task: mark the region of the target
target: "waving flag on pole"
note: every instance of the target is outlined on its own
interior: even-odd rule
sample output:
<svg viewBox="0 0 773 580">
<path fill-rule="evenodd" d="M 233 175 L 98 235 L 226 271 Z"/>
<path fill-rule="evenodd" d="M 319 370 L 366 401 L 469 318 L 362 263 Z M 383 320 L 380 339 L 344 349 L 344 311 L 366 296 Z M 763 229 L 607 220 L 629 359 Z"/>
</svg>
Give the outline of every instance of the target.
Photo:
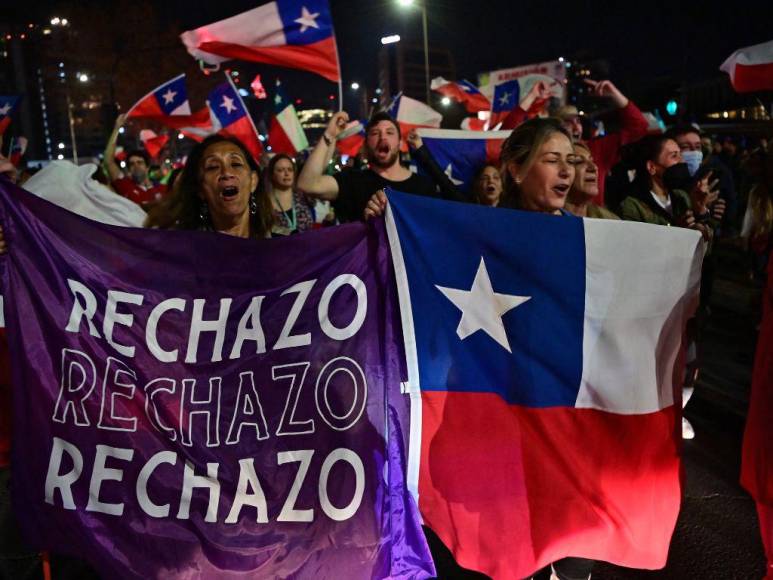
<svg viewBox="0 0 773 580">
<path fill-rule="evenodd" d="M 419 128 L 418 133 L 422 138 L 424 144 L 440 167 L 444 170 L 449 179 L 463 189 L 469 191 L 475 174 L 486 163 L 498 165 L 502 143 L 510 133 L 509 131 L 476 131 L 454 130 Z"/>
<path fill-rule="evenodd" d="M 298 118 L 294 105 L 287 98 L 281 89 L 281 83 L 277 79 L 274 100 L 274 107 L 275 113 L 270 122 L 268 138 L 270 146 L 274 152 L 287 154 L 293 156 L 308 147 L 308 140 Z"/>
<path fill-rule="evenodd" d="M 258 132 L 236 88 L 227 73 L 226 76 L 227 82 L 219 85 L 208 94 L 208 105 L 211 112 L 214 126 L 216 133 L 239 138 L 257 161 L 263 150 L 262 144 L 258 138 Z"/>
<path fill-rule="evenodd" d="M 277 0 L 229 18 L 183 33 L 181 38 L 188 51 L 193 57 L 213 65 L 232 59 L 258 62 L 314 72 L 333 82 L 340 81 L 340 70 L 331 16 L 326 0 Z"/>
<path fill-rule="evenodd" d="M 720 69 L 728 74 L 734 89 L 738 92 L 749 92 L 773 90 L 773 40 L 771 41 L 740 49 L 736 51 L 721 65 Z"/>
<path fill-rule="evenodd" d="M 21 96 L 0 96 L 0 135 L 4 134 L 11 121 L 11 115 L 17 106 Z"/>
<path fill-rule="evenodd" d="M 548 563 L 570 556 L 602 560 L 633 568 L 664 567 L 681 502 L 678 430 L 680 405 L 673 400 L 683 378 L 682 333 L 697 304 L 704 243 L 696 231 L 627 222 L 560 217 L 447 202 L 388 191 L 387 225 L 397 279 L 412 407 L 411 440 L 408 475 L 426 525 L 433 529 L 453 552 L 459 564 L 498 579 L 528 577 Z"/>
<path fill-rule="evenodd" d="M 388 113 L 397 121 L 400 127 L 402 137 L 401 150 L 407 151 L 407 145 L 406 136 L 413 129 L 423 127 L 439 128 L 442 120 L 442 114 L 422 102 L 399 93 L 393 100 L 388 109 Z"/>
<path fill-rule="evenodd" d="M 490 110 L 491 104 L 487 97 L 482 94 L 475 85 L 466 80 L 456 81 L 449 81 L 441 77 L 437 77 L 431 80 L 431 89 L 458 102 L 463 104 L 468 112 L 474 113 Z"/>
<path fill-rule="evenodd" d="M 185 74 L 182 74 L 164 83 L 147 94 L 131 107 L 126 114 L 126 118 L 145 119 L 152 119 L 172 128 L 193 127 L 207 127 L 210 123 L 209 112 L 205 108 L 192 115 L 185 82 Z"/>
</svg>

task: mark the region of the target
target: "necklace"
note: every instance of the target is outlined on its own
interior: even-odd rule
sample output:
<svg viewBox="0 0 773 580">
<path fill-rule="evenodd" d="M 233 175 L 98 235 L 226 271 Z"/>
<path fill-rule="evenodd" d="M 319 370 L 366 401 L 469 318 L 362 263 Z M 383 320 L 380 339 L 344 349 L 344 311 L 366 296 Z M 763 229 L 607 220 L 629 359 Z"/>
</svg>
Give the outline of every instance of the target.
<svg viewBox="0 0 773 580">
<path fill-rule="evenodd" d="M 278 198 L 274 192 L 271 193 L 277 206 L 282 214 L 287 220 L 291 231 L 297 230 L 297 223 L 296 206 L 294 194 L 291 199 L 291 208 L 288 210 L 284 210 Z M 290 215 L 288 215 L 287 211 L 290 211 Z"/>
</svg>

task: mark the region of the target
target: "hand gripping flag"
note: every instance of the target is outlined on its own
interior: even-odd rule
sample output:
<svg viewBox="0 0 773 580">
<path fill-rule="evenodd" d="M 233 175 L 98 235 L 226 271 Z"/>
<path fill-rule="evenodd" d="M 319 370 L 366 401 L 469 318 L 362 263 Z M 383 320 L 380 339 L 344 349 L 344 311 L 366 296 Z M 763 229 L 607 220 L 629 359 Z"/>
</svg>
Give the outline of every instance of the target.
<svg viewBox="0 0 773 580">
<path fill-rule="evenodd" d="M 67 212 L 4 181 L 0 183 L 0 216 L 10 251 L 0 257 L 0 290 L 5 294 L 14 411 L 12 463 L 14 481 L 24 482 L 13 493 L 19 527 L 30 546 L 85 558 L 103 578 L 165 578 L 424 579 L 435 573 L 404 476 L 409 398 L 401 393 L 402 351 L 393 276 L 384 229 L 355 224 L 278 240 L 246 240 L 210 232 L 161 231 L 106 226 Z"/>
<path fill-rule="evenodd" d="M 437 77 L 431 80 L 431 89 L 464 105 L 467 111 L 473 113 L 490 110 L 491 104 L 488 99 L 480 92 L 478 88 L 467 80 L 455 81 L 449 81 L 441 77 Z"/>
<path fill-rule="evenodd" d="M 185 74 L 182 74 L 164 83 L 150 92 L 133 105 L 126 114 L 127 118 L 138 118 L 154 120 L 166 126 L 174 128 L 194 127 L 205 128 L 211 124 L 208 109 L 203 109 L 194 114 L 191 113 L 185 81 Z"/>
<path fill-rule="evenodd" d="M 17 106 L 21 96 L 0 96 L 0 135 L 3 135 L 11 121 L 11 115 Z"/>
<path fill-rule="evenodd" d="M 294 105 L 287 98 L 281 88 L 281 83 L 277 79 L 273 104 L 275 113 L 271 119 L 269 129 L 268 140 L 272 150 L 277 153 L 283 153 L 293 156 L 308 147 L 308 140 L 298 118 Z"/>
<path fill-rule="evenodd" d="M 683 378 L 682 332 L 696 305 L 704 243 L 696 231 L 634 223 L 548 215 L 460 204 L 389 192 L 387 223 L 400 300 L 412 405 L 409 484 L 417 494 L 423 519 L 453 552 L 459 564 L 499 579 L 528 577 L 543 566 L 567 556 L 597 559 L 635 568 L 663 567 L 680 505 L 678 420 L 680 406 L 673 401 Z"/>
<path fill-rule="evenodd" d="M 264 149 L 258 137 L 257 130 L 240 96 L 229 75 L 225 74 L 227 82 L 219 85 L 208 94 L 208 106 L 211 112 L 215 132 L 224 135 L 236 137 L 244 144 L 257 161 Z"/>
<path fill-rule="evenodd" d="M 498 166 L 502 143 L 510 133 L 509 131 L 472 131 L 419 128 L 418 132 L 430 153 L 452 182 L 464 190 L 469 192 L 476 172 L 488 163 Z"/>
<path fill-rule="evenodd" d="M 183 33 L 181 38 L 189 53 L 196 58 L 210 64 L 216 64 L 231 59 L 252 61 L 314 72 L 333 82 L 340 81 L 338 58 L 330 11 L 326 0 L 277 0 L 229 18 Z"/>
<path fill-rule="evenodd" d="M 773 91 L 773 39 L 771 41 L 740 49 L 736 51 L 721 64 L 720 69 L 728 74 L 734 89 L 738 92 Z"/>
</svg>

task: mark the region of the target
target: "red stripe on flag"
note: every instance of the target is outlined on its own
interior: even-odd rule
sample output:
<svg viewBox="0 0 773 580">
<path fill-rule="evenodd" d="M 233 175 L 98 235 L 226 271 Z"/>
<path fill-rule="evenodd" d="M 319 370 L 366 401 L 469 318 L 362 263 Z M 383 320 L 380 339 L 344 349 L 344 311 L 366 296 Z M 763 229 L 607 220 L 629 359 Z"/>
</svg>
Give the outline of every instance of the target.
<svg viewBox="0 0 773 580">
<path fill-rule="evenodd" d="M 310 71 L 316 73 L 333 82 L 337 82 L 341 79 L 336 56 L 335 38 L 331 37 L 318 42 L 306 45 L 288 45 L 276 47 L 251 47 L 217 41 L 204 42 L 197 48 L 202 51 L 234 59 L 258 62 Z"/>
<path fill-rule="evenodd" d="M 298 153 L 291 140 L 279 122 L 276 116 L 271 118 L 268 139 L 273 152 L 278 153 L 284 153 L 293 156 Z"/>
<path fill-rule="evenodd" d="M 664 567 L 680 504 L 680 484 L 675 407 L 644 415 L 620 415 L 589 409 L 559 408 L 526 408 L 507 404 L 497 395 L 478 393 L 423 392 L 423 403 L 419 503 L 424 520 L 453 552 L 459 564 L 498 578 L 521 578 L 562 557 L 575 556 L 603 560 L 630 567 L 650 569 Z"/>
<path fill-rule="evenodd" d="M 503 139 L 486 139 L 486 162 L 493 165 L 498 166 L 499 162 L 502 145 L 504 141 Z"/>
<path fill-rule="evenodd" d="M 161 108 L 156 99 L 155 96 L 151 95 L 150 96 L 138 102 L 128 114 L 127 118 L 158 117 L 168 117 Z"/>
<path fill-rule="evenodd" d="M 0 135 L 4 134 L 5 131 L 9 125 L 11 121 L 11 116 L 7 116 L 0 120 Z"/>
<path fill-rule="evenodd" d="M 764 297 L 763 316 L 756 350 L 749 408 L 745 430 L 742 458 L 741 483 L 758 502 L 773 506 L 773 430 L 770 425 L 770 421 L 773 416 L 773 259 L 768 266 L 768 281 Z"/>
<path fill-rule="evenodd" d="M 748 65 L 736 63 L 733 78 L 733 86 L 737 92 L 749 92 L 773 90 L 773 62 L 762 64 Z"/>
</svg>

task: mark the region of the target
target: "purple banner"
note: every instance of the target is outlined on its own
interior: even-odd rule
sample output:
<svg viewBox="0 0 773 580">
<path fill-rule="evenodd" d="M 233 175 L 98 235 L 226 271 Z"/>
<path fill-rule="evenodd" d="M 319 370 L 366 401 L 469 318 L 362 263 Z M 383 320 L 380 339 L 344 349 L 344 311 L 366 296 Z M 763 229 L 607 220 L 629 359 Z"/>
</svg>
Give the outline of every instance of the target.
<svg viewBox="0 0 773 580">
<path fill-rule="evenodd" d="M 69 553 L 88 560 L 105 577 L 180 578 L 426 578 L 434 573 L 414 503 L 404 485 L 408 400 L 400 391 L 402 360 L 397 302 L 383 225 L 354 224 L 279 240 L 245 240 L 214 233 L 161 231 L 114 227 L 88 221 L 4 182 L 0 184 L 0 217 L 10 252 L 0 259 L 0 289 L 3 293 L 12 360 L 14 420 L 12 460 L 15 510 L 26 539 L 38 548 Z"/>
</svg>

